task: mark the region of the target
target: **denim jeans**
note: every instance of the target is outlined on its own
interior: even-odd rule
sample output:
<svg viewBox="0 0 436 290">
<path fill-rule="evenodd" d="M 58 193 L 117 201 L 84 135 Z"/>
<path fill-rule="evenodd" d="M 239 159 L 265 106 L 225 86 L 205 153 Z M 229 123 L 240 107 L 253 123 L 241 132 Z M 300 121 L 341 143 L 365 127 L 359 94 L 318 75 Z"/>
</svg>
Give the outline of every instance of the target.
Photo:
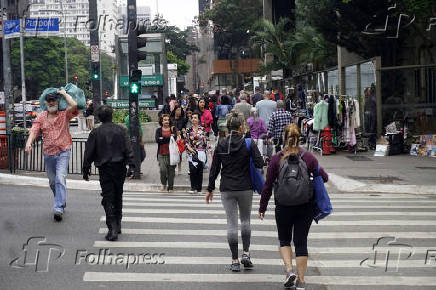
<svg viewBox="0 0 436 290">
<path fill-rule="evenodd" d="M 54 195 L 54 212 L 59 212 L 63 213 L 64 209 L 63 206 L 66 200 L 66 178 L 68 171 L 68 167 L 70 155 L 70 149 L 66 151 L 61 151 L 56 155 L 50 155 L 44 154 L 45 164 L 50 187 Z"/>
</svg>

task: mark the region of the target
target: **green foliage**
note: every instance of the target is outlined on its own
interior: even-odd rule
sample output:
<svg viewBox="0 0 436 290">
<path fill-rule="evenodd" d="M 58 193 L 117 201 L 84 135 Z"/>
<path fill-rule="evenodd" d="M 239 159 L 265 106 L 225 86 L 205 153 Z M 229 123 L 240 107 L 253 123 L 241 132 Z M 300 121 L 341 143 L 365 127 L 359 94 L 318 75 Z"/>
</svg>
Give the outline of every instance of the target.
<svg viewBox="0 0 436 290">
<path fill-rule="evenodd" d="M 385 65 L 393 65 L 397 64 L 400 49 L 404 48 L 405 44 L 417 43 L 421 48 L 430 49 L 435 45 L 430 33 L 426 33 L 425 29 L 436 6 L 435 1 L 421 0 L 404 0 L 400 1 L 378 0 L 350 0 L 346 1 L 324 0 L 298 0 L 297 5 L 297 11 L 306 16 L 309 24 L 318 30 L 326 40 L 339 45 L 366 58 L 381 55 Z M 399 36 L 396 38 L 399 14 L 407 14 L 412 18 L 403 18 L 400 27 Z M 373 28 L 381 28 L 385 26 L 387 16 L 389 16 L 387 31 L 380 33 L 375 32 Z M 406 25 L 415 15 L 415 21 L 410 25 Z M 388 9 L 395 6 L 393 9 Z"/>
<path fill-rule="evenodd" d="M 177 65 L 177 70 L 178 76 L 180 76 L 184 75 L 189 71 L 190 67 L 184 60 L 180 59 L 171 51 L 167 50 L 167 53 L 168 63 L 176 63 Z"/>
<path fill-rule="evenodd" d="M 188 43 L 188 30 L 182 31 L 176 26 L 164 25 L 160 25 L 159 23 L 167 24 L 167 21 L 163 19 L 153 21 L 155 24 L 148 28 L 148 32 L 153 33 L 164 33 L 165 37 L 168 41 L 165 46 L 167 51 L 171 51 L 178 58 L 182 60 L 186 59 L 186 56 L 191 54 L 194 52 L 199 51 L 198 47 L 192 44 Z"/>
<path fill-rule="evenodd" d="M 199 18 L 200 27 L 206 27 L 211 20 L 214 25 L 214 36 L 217 43 L 218 49 L 223 50 L 232 51 L 232 48 L 236 48 L 236 52 L 242 47 L 247 47 L 252 34 L 250 32 L 253 28 L 258 20 L 263 17 L 263 2 L 260 0 L 221 0 L 214 3 L 213 7 L 203 12 Z"/>
<path fill-rule="evenodd" d="M 113 113 L 113 122 L 118 124 L 122 123 L 124 124 L 125 119 L 129 113 L 128 110 L 124 109 L 115 109 Z M 150 122 L 150 118 L 147 114 L 145 110 L 139 110 L 138 115 L 140 123 L 145 123 Z"/>
<path fill-rule="evenodd" d="M 25 65 L 26 87 L 28 99 L 37 99 L 43 90 L 48 87 L 58 87 L 65 86 L 65 67 L 64 38 L 58 37 L 28 37 L 24 39 L 24 53 Z M 67 38 L 67 47 L 68 69 L 69 82 L 74 83 L 73 79 L 74 75 L 78 75 L 78 86 L 83 89 L 86 83 L 90 78 L 90 51 L 83 43 L 74 38 Z M 107 55 L 102 52 L 101 57 L 103 84 L 103 91 L 113 92 L 113 60 Z M 15 39 L 12 41 L 11 54 L 11 64 L 13 75 L 13 80 L 14 86 L 21 87 L 20 49 L 19 44 L 19 40 Z M 88 94 L 87 90 L 83 90 Z"/>
<path fill-rule="evenodd" d="M 284 69 L 289 70 L 295 65 L 311 63 L 317 68 L 332 64 L 336 61 L 336 46 L 326 41 L 321 34 L 316 31 L 312 26 L 301 25 L 294 32 L 287 29 L 291 20 L 283 18 L 275 25 L 267 20 L 260 21 L 251 40 L 254 44 L 264 46 L 266 53 L 271 53 L 274 57 L 272 63 L 262 67 L 262 73 L 268 73 L 274 70 Z"/>
</svg>

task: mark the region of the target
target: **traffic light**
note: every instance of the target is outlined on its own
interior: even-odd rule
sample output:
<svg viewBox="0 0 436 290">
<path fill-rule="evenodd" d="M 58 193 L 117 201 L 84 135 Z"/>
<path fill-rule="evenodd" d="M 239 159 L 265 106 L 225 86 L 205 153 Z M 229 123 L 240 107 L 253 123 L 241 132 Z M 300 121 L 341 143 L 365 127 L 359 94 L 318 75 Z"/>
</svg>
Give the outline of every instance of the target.
<svg viewBox="0 0 436 290">
<path fill-rule="evenodd" d="M 109 94 L 106 90 L 105 95 L 106 98 L 109 97 Z"/>
<path fill-rule="evenodd" d="M 132 70 L 131 77 L 130 75 L 129 88 L 130 94 L 135 95 L 139 94 L 141 91 L 141 83 L 142 71 L 140 70 Z"/>
<path fill-rule="evenodd" d="M 92 62 L 91 79 L 94 80 L 98 80 L 100 79 L 99 68 L 99 63 L 95 62 Z"/>
<path fill-rule="evenodd" d="M 76 75 L 74 75 L 73 78 L 76 83 L 78 80 L 78 76 Z"/>
<path fill-rule="evenodd" d="M 147 41 L 145 37 L 141 37 L 141 31 L 139 30 L 138 29 L 137 47 L 137 61 L 138 63 L 143 60 L 146 60 L 147 54 L 145 50 Z"/>
</svg>

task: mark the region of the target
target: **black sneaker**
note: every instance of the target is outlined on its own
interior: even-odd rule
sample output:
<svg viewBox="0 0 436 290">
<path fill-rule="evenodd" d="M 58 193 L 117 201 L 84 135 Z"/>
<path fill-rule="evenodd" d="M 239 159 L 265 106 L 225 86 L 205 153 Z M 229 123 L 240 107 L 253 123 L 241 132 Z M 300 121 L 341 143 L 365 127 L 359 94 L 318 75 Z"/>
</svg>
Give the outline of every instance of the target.
<svg viewBox="0 0 436 290">
<path fill-rule="evenodd" d="M 58 222 L 62 221 L 62 213 L 58 212 L 55 212 L 54 215 L 54 219 L 57 223 Z"/>
<path fill-rule="evenodd" d="M 243 254 L 241 260 L 241 262 L 244 266 L 244 268 L 253 268 L 253 264 L 250 259 L 250 256 L 249 256 L 245 254 Z"/>
<path fill-rule="evenodd" d="M 284 283 L 284 287 L 287 288 L 292 288 L 290 287 L 294 286 L 296 278 L 296 274 L 293 272 L 288 272 L 285 279 Z"/>
<path fill-rule="evenodd" d="M 232 263 L 231 266 L 231 271 L 234 272 L 240 272 L 240 264 L 239 262 L 237 263 Z"/>
</svg>

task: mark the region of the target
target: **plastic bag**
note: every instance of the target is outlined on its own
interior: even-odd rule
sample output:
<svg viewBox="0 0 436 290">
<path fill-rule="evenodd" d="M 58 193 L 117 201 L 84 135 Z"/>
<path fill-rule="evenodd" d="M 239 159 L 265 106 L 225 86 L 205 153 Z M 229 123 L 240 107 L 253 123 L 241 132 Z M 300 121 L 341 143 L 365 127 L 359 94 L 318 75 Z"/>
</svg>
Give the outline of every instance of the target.
<svg viewBox="0 0 436 290">
<path fill-rule="evenodd" d="M 174 138 L 171 135 L 169 147 L 170 155 L 170 165 L 173 166 L 177 165 L 179 163 L 180 159 L 179 153 L 178 146 Z"/>
<path fill-rule="evenodd" d="M 64 90 L 74 99 L 77 104 L 77 106 L 78 110 L 82 110 L 86 108 L 86 100 L 85 95 L 83 90 L 79 88 L 75 85 L 71 83 L 69 83 L 64 87 L 59 88 L 59 90 L 65 89 Z M 57 93 L 58 88 L 48 88 L 44 90 L 39 99 L 40 106 L 43 111 L 44 111 L 48 110 L 45 104 L 45 99 L 46 95 L 50 94 Z M 62 111 L 66 110 L 69 106 L 69 105 L 63 96 L 59 95 L 59 106 L 58 110 Z"/>
</svg>

